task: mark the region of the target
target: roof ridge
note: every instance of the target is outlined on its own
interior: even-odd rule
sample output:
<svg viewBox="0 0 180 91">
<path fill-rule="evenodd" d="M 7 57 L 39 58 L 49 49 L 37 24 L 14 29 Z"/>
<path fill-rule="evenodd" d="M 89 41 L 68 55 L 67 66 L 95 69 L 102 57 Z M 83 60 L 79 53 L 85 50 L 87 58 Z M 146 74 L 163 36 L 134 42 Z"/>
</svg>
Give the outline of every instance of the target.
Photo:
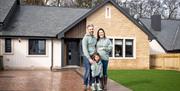
<svg viewBox="0 0 180 91">
<path fill-rule="evenodd" d="M 90 8 L 84 8 L 72 7 L 68 7 L 56 6 L 43 5 L 29 5 L 23 4 L 25 5 L 19 5 L 22 6 L 29 6 L 42 7 L 48 7 L 59 8 L 63 8 L 76 9 L 92 9 Z"/>
</svg>

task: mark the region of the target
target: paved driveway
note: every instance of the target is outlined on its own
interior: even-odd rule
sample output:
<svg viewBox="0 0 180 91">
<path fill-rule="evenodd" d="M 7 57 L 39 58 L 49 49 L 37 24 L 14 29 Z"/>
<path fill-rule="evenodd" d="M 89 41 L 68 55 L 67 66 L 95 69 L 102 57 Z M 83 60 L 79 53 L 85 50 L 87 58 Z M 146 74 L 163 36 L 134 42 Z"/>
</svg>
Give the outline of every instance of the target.
<svg viewBox="0 0 180 91">
<path fill-rule="evenodd" d="M 56 72 L 46 71 L 1 71 L 0 74 L 0 91 L 83 91 L 83 87 L 81 78 L 76 72 L 72 70 L 67 70 L 69 71 L 60 71 Z"/>
<path fill-rule="evenodd" d="M 69 69 L 65 70 L 61 70 L 56 72 L 46 71 L 0 71 L 0 91 L 83 91 L 83 89 L 82 70 L 78 70 Z M 108 90 L 106 91 L 132 91 L 127 88 L 123 86 L 118 84 L 111 80 L 109 80 L 108 83 Z"/>
</svg>

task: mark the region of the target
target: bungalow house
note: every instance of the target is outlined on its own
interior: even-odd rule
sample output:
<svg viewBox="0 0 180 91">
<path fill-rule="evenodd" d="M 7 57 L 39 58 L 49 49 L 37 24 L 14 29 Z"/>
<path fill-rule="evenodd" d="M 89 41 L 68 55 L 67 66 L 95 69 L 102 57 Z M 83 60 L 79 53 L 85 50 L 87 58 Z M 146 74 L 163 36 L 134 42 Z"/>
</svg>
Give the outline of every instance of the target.
<svg viewBox="0 0 180 91">
<path fill-rule="evenodd" d="M 154 40 L 151 42 L 150 43 L 151 48 L 150 50 L 150 54 L 171 53 L 180 53 L 180 20 L 161 20 L 161 16 L 159 15 L 155 15 L 150 18 L 152 19 L 143 19 L 141 18 L 139 19 L 148 29 L 156 38 L 156 40 Z"/>
<path fill-rule="evenodd" d="M 106 0 L 101 4 L 90 9 L 70 8 L 55 7 L 43 6 L 38 6 L 20 5 L 19 0 L 0 0 L 0 30 L 1 54 L 3 57 L 3 65 L 4 69 L 60 69 L 67 66 L 72 65 L 82 66 L 82 58 L 81 41 L 86 32 L 86 26 L 89 24 L 93 24 L 96 26 L 96 30 L 99 28 L 103 28 L 105 31 L 108 38 L 110 38 L 113 44 L 113 48 L 110 56 L 109 69 L 149 69 L 150 57 L 151 52 L 156 54 L 157 50 L 165 53 L 170 50 L 166 50 L 166 42 L 164 45 L 164 40 L 158 39 L 164 35 L 160 35 L 148 28 L 149 20 L 138 21 L 133 18 L 122 8 L 117 5 L 114 1 L 110 0 Z M 173 41 L 174 45 L 179 44 L 179 38 L 174 38 L 178 41 Z M 180 49 L 179 46 L 174 46 L 174 48 L 169 48 L 177 51 Z M 178 36 L 180 36 L 178 31 Z M 173 35 L 170 37 L 174 37 Z"/>
</svg>

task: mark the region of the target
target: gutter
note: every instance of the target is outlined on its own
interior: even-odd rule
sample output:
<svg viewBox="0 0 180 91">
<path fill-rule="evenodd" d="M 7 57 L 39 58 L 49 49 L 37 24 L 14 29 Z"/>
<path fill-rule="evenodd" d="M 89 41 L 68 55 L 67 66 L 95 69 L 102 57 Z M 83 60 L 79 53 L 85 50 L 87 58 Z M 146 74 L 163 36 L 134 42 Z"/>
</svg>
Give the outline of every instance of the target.
<svg viewBox="0 0 180 91">
<path fill-rule="evenodd" d="M 18 35 L 0 35 L 0 38 L 4 38 L 8 37 L 13 38 L 19 37 L 24 38 L 28 37 L 29 38 L 39 38 L 46 39 L 57 38 L 53 36 L 30 36 L 24 35 L 26 36 Z"/>
</svg>

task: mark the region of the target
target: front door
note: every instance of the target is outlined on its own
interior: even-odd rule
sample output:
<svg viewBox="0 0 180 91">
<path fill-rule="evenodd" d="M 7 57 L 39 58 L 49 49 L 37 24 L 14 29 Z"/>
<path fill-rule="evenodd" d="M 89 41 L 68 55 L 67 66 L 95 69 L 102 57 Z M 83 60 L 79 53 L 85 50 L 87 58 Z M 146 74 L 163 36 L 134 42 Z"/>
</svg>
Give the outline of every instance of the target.
<svg viewBox="0 0 180 91">
<path fill-rule="evenodd" d="M 67 43 L 67 65 L 76 65 L 80 66 L 80 53 L 79 50 L 80 52 L 79 48 L 80 50 L 80 45 L 78 40 L 69 40 Z"/>
</svg>

